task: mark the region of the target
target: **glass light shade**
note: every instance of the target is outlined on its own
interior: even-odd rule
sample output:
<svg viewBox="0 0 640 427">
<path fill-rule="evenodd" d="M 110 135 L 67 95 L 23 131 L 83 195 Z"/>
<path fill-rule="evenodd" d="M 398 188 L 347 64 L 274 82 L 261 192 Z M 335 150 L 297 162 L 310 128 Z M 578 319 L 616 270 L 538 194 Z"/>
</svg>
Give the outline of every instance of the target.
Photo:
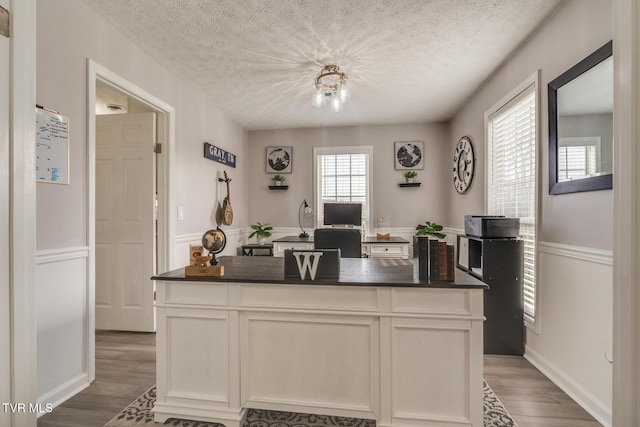
<svg viewBox="0 0 640 427">
<path fill-rule="evenodd" d="M 340 79 L 339 83 L 338 84 L 338 96 L 341 102 L 343 103 L 347 101 L 350 97 L 350 91 L 347 85 L 347 83 L 346 79 Z"/>
<path fill-rule="evenodd" d="M 325 97 L 323 89 L 322 91 L 322 86 L 316 84 L 314 93 L 313 98 L 313 106 L 316 107 L 320 107 L 324 105 L 325 103 Z"/>
<path fill-rule="evenodd" d="M 342 102 L 341 102 L 339 97 L 335 94 L 334 93 L 331 99 L 331 108 L 333 112 L 340 112 L 342 109 Z"/>
</svg>

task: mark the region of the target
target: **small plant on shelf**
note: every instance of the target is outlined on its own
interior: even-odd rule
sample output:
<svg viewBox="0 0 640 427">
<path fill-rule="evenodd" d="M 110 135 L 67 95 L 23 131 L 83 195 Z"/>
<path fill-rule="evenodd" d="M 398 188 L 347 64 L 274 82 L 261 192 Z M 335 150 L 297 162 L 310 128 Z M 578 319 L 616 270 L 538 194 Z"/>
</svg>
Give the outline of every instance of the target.
<svg viewBox="0 0 640 427">
<path fill-rule="evenodd" d="M 425 224 L 419 224 L 416 228 L 416 236 L 432 236 L 439 239 L 442 239 L 446 237 L 446 235 L 440 232 L 443 230 L 443 226 L 426 220 Z"/>
<path fill-rule="evenodd" d="M 282 185 L 282 183 L 287 179 L 283 176 L 278 174 L 273 176 L 272 179 L 274 181 L 275 185 Z"/>
<path fill-rule="evenodd" d="M 268 224 L 263 224 L 258 222 L 250 226 L 253 231 L 249 236 L 249 240 L 250 239 L 255 236 L 256 236 L 258 244 L 263 244 L 265 239 L 269 238 L 272 234 L 273 227 Z"/>
<path fill-rule="evenodd" d="M 418 175 L 416 171 L 408 171 L 404 173 L 404 177 L 406 178 L 407 183 L 409 183 L 413 182 L 414 178 Z"/>
</svg>

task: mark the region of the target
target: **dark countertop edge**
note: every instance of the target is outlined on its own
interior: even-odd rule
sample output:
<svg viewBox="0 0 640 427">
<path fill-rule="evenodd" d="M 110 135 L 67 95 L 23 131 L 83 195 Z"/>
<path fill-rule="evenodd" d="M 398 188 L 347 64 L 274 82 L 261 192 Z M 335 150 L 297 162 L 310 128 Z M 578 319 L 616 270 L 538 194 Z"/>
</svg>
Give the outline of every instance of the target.
<svg viewBox="0 0 640 427">
<path fill-rule="evenodd" d="M 199 282 L 220 283 L 258 283 L 280 285 L 305 285 L 312 286 L 316 285 L 339 286 L 380 287 L 403 287 L 408 288 L 447 289 L 489 289 L 488 285 L 476 279 L 478 284 L 456 284 L 455 282 L 439 281 L 430 282 L 424 281 L 398 283 L 388 282 L 373 283 L 369 282 L 343 281 L 331 279 L 310 280 L 302 281 L 304 280 L 290 278 L 278 280 L 260 279 L 253 279 L 245 278 L 241 279 L 209 276 L 184 276 L 184 268 L 150 277 L 153 281 Z"/>
</svg>

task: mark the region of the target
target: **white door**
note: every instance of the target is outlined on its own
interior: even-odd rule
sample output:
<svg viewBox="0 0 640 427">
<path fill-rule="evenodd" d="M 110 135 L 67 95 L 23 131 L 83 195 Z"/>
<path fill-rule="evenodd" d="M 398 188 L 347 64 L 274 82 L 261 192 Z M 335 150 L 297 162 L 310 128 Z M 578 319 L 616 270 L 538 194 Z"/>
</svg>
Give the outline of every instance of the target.
<svg viewBox="0 0 640 427">
<path fill-rule="evenodd" d="M 155 331 L 155 321 L 153 284 L 150 278 L 155 272 L 155 154 L 153 150 L 155 139 L 155 113 L 128 114 L 97 116 L 96 123 L 96 329 L 139 331 Z"/>
<path fill-rule="evenodd" d="M 9 286 L 10 281 L 9 272 L 9 149 L 9 76 L 10 64 L 9 60 L 10 44 L 9 38 L 0 35 L 0 342 L 4 344 L 0 346 L 0 402 L 11 402 L 11 368 L 10 357 L 11 351 L 10 316 L 11 312 Z M 11 425 L 11 411 L 0 411 L 0 425 Z M 8 9 L 8 0 L 0 0 L 0 5 Z"/>
</svg>

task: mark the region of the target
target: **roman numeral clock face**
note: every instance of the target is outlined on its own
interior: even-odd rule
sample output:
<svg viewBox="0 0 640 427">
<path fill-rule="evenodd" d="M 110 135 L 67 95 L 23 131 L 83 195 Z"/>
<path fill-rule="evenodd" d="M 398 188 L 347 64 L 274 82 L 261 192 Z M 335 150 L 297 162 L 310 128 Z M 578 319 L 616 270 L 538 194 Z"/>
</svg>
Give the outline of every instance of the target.
<svg viewBox="0 0 640 427">
<path fill-rule="evenodd" d="M 453 160 L 453 180 L 456 190 L 459 194 L 463 194 L 467 193 L 472 182 L 474 174 L 474 164 L 475 160 L 472 143 L 469 137 L 465 136 L 457 142 Z"/>
</svg>

